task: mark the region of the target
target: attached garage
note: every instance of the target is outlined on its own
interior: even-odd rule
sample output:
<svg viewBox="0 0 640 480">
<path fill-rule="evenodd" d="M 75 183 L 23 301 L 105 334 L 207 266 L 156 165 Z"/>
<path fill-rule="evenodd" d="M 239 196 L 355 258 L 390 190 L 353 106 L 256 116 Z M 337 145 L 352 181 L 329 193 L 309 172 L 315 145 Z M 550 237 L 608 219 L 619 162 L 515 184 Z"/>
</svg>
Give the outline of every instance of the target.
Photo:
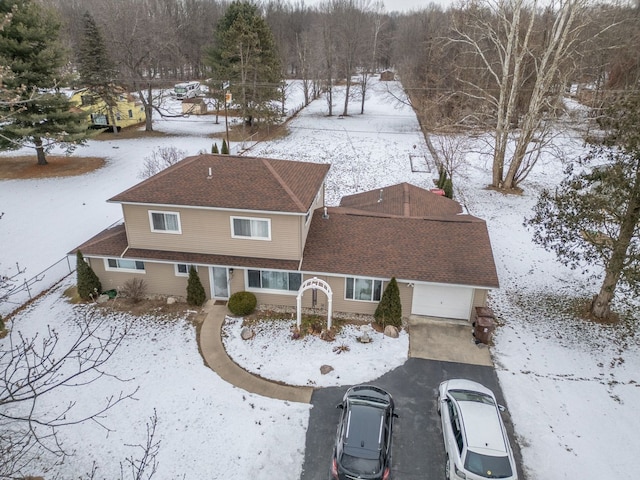
<svg viewBox="0 0 640 480">
<path fill-rule="evenodd" d="M 412 309 L 411 313 L 415 315 L 420 315 L 446 318 L 470 320 L 473 298 L 473 288 L 452 286 L 446 286 L 419 284 L 415 284 L 413 292 Z"/>
</svg>

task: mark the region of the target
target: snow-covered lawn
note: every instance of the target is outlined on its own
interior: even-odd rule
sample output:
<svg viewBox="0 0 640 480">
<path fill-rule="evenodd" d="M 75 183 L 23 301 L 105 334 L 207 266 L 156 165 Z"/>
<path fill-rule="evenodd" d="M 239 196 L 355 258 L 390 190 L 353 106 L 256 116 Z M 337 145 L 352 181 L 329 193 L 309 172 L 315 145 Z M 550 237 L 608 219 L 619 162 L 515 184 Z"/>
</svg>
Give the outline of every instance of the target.
<svg viewBox="0 0 640 480">
<path fill-rule="evenodd" d="M 500 381 L 509 407 L 529 480 L 573 478 L 597 479 L 629 476 L 635 451 L 640 451 L 640 373 L 638 326 L 602 326 L 576 320 L 562 311 L 576 295 L 587 296 L 599 285 L 559 265 L 553 256 L 531 243 L 531 234 L 522 225 L 542 187 L 555 185 L 561 177 L 560 161 L 547 155 L 525 181 L 523 196 L 506 196 L 484 188 L 490 181 L 490 156 L 478 139 L 473 139 L 462 170 L 454 181 L 457 198 L 475 215 L 487 220 L 501 285 L 490 300 L 501 321 L 492 351 Z M 62 392 L 40 408 L 59 406 L 72 399 L 89 406 L 110 394 L 137 387 L 136 400 L 116 406 L 105 420 L 109 433 L 92 423 L 61 430 L 61 439 L 77 456 L 56 470 L 63 479 L 89 472 L 93 460 L 99 464 L 99 478 L 117 478 L 120 461 L 135 452 L 128 445 L 144 442 L 146 422 L 156 409 L 159 421 L 157 433 L 160 445 L 158 478 L 273 479 L 272 465 L 279 464 L 280 479 L 298 479 L 301 471 L 309 407 L 250 395 L 224 382 L 204 365 L 197 349 L 194 327 L 184 318 L 162 323 L 150 318 L 133 319 L 134 332 L 109 364 L 108 371 L 130 380 L 124 384 L 105 378 L 89 386 Z M 190 155 L 210 150 L 214 132 L 223 137 L 224 124 L 214 125 L 212 117 L 188 117 L 156 122 L 156 128 L 167 133 L 167 137 L 91 142 L 73 155 L 107 157 L 106 167 L 85 176 L 53 179 L 0 181 L 0 263 L 0 273 L 20 262 L 34 275 L 63 256 L 74 247 L 121 217 L 119 206 L 104 201 L 136 183 L 145 158 L 155 146 L 175 146 Z M 396 102 L 385 91 L 386 84 L 374 82 L 362 116 L 357 103 L 352 104 L 350 117 L 326 117 L 327 102 L 318 99 L 291 120 L 289 136 L 253 147 L 247 155 L 332 163 L 327 190 L 328 204 L 335 205 L 343 195 L 406 181 L 422 187 L 431 187 L 431 172 L 412 172 L 411 159 L 428 155 L 416 118 L 411 109 Z M 351 344 L 348 352 L 336 354 L 323 342 L 300 342 L 292 349 L 287 326 L 250 351 L 241 339 L 225 343 L 233 358 L 264 375 L 298 384 L 349 384 L 370 379 L 346 373 L 342 362 L 367 361 L 370 352 Z M 65 302 L 59 288 L 16 316 L 9 327 L 33 333 L 51 325 L 68 335 L 70 318 L 81 310 Z M 389 363 L 379 364 L 380 375 L 406 359 L 406 336 L 394 341 L 387 339 L 372 344 L 390 347 Z M 328 356 L 335 371 L 321 379 L 303 367 L 303 356 Z M 569 132 L 556 139 L 568 162 L 584 149 L 577 133 Z M 51 462 L 42 458 L 34 474 Z M 340 113 L 342 103 L 338 95 L 334 111 Z M 116 315 L 113 322 L 126 322 L 125 316 Z"/>
</svg>

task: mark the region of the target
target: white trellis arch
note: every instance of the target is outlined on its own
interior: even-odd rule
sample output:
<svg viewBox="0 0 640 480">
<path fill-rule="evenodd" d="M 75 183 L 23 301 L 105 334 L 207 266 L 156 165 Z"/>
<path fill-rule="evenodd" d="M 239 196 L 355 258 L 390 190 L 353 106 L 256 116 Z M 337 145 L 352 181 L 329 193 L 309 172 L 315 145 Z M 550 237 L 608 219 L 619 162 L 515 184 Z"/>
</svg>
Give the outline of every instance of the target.
<svg viewBox="0 0 640 480">
<path fill-rule="evenodd" d="M 301 304 L 304 291 L 311 289 L 318 289 L 324 292 L 328 298 L 327 329 L 330 329 L 332 325 L 332 291 L 330 285 L 323 280 L 316 277 L 305 280 L 299 288 L 297 296 L 297 327 L 300 328 L 301 324 Z"/>
</svg>

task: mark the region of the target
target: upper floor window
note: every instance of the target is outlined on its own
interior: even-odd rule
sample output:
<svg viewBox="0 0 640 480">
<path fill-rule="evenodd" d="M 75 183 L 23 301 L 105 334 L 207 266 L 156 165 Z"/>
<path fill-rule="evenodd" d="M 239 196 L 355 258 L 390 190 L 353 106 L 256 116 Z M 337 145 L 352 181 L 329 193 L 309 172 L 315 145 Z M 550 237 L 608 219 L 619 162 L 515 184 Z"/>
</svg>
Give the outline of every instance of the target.
<svg viewBox="0 0 640 480">
<path fill-rule="evenodd" d="M 258 218 L 235 217 L 231 217 L 232 229 L 232 237 L 237 238 L 247 238 L 265 240 L 271 240 L 270 219 Z"/>
<path fill-rule="evenodd" d="M 181 233 L 180 217 L 178 213 L 174 212 L 149 211 L 150 222 L 151 224 L 151 229 L 153 232 L 174 233 Z"/>
<path fill-rule="evenodd" d="M 346 277 L 346 287 L 345 298 L 347 299 L 367 301 L 380 301 L 382 292 L 382 281 L 368 278 Z"/>
<path fill-rule="evenodd" d="M 105 260 L 105 270 L 115 270 L 132 271 L 138 273 L 145 273 L 145 266 L 143 261 L 139 261 L 119 258 L 110 258 Z"/>
</svg>

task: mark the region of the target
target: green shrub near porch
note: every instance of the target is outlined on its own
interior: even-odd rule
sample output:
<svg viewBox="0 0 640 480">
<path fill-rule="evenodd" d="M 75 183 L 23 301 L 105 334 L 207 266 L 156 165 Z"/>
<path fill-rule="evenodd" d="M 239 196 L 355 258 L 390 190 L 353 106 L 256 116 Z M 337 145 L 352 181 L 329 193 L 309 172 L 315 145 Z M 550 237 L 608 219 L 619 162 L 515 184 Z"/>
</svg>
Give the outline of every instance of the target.
<svg viewBox="0 0 640 480">
<path fill-rule="evenodd" d="M 84 259 L 83 255 L 79 249 L 77 255 L 76 269 L 77 275 L 77 291 L 79 296 L 84 300 L 88 300 L 92 298 L 96 299 L 102 292 L 101 282 L 89 264 Z"/>
<path fill-rule="evenodd" d="M 255 310 L 257 303 L 256 297 L 253 293 L 245 291 L 240 291 L 231 295 L 228 302 L 228 308 L 234 315 L 243 316 L 250 314 Z"/>
<path fill-rule="evenodd" d="M 400 329 L 402 322 L 402 307 L 398 285 L 395 277 L 392 277 L 384 291 L 381 299 L 375 311 L 374 316 L 376 323 L 383 328 L 390 324 Z"/>
<path fill-rule="evenodd" d="M 197 306 L 202 306 L 206 300 L 206 293 L 198 274 L 195 268 L 191 266 L 189 271 L 189 275 L 187 287 L 187 304 Z"/>
</svg>

